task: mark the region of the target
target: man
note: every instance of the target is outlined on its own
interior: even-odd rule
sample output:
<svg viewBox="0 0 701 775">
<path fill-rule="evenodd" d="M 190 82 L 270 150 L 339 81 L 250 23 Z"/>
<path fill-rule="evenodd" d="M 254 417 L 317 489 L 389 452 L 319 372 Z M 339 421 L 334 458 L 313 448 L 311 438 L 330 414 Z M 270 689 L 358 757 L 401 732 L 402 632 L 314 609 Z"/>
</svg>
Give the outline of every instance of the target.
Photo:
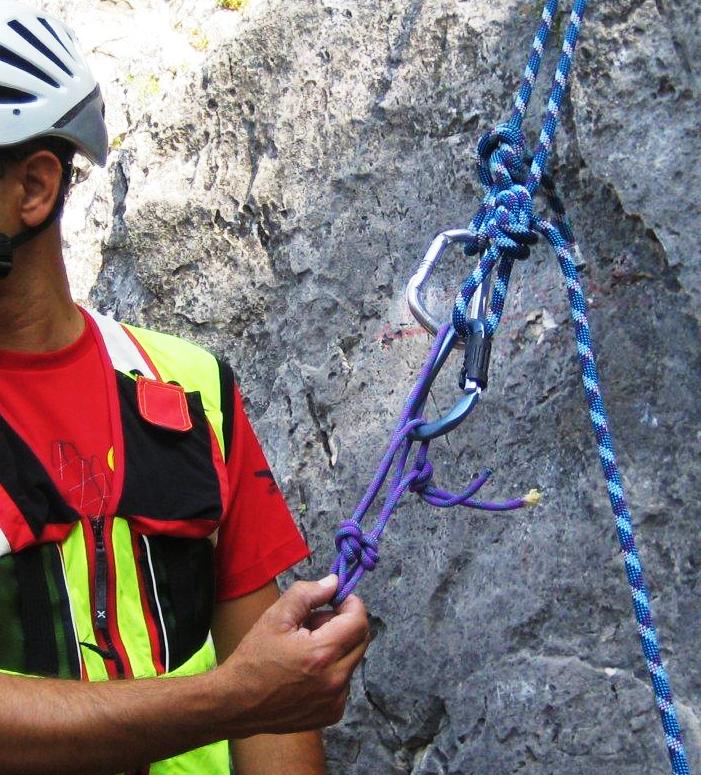
<svg viewBox="0 0 701 775">
<path fill-rule="evenodd" d="M 1 773 L 99 773 L 138 772 L 224 775 L 230 766 L 226 739 L 234 739 L 234 759 L 239 775 L 318 775 L 325 772 L 318 728 L 341 718 L 352 672 L 368 646 L 368 623 L 361 601 L 352 596 L 336 612 L 317 610 L 333 598 L 337 577 L 298 583 L 279 598 L 275 576 L 308 553 L 275 486 L 244 412 L 230 369 L 199 348 L 175 338 L 127 326 L 76 307 L 68 290 L 58 221 L 75 151 L 104 166 L 108 148 L 102 97 L 69 29 L 57 20 L 15 1 L 0 4 L 0 287 L 0 753 Z"/>
</svg>

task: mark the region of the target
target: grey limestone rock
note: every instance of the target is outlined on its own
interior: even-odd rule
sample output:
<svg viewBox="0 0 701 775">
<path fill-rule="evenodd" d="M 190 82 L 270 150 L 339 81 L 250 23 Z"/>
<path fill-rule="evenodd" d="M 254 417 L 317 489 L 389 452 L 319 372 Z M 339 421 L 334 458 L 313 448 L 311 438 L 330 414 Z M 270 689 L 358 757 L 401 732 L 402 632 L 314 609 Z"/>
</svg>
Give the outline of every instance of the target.
<svg viewBox="0 0 701 775">
<path fill-rule="evenodd" d="M 542 3 L 530 0 L 250 0 L 240 12 L 218 10 L 214 2 L 54 2 L 45 5 L 67 11 L 101 64 L 115 141 L 106 173 L 92 172 L 77 193 L 65 230 L 75 287 L 104 312 L 192 338 L 232 360 L 266 451 L 315 556 L 293 574 L 313 578 L 333 560 L 333 531 L 363 492 L 429 343 L 403 304 L 403 289 L 429 239 L 442 227 L 466 225 L 480 198 L 472 157 L 479 135 L 507 116 Z M 326 734 L 332 775 L 657 774 L 670 771 L 632 617 L 630 600 L 581 387 L 563 280 L 552 255 L 542 246 L 516 267 L 504 319 L 495 340 L 489 391 L 468 423 L 432 448 L 438 478 L 455 487 L 486 466 L 496 470 L 489 494 L 514 497 L 537 485 L 544 501 L 536 510 L 486 517 L 468 511 L 439 513 L 414 499 L 403 502 L 382 543 L 380 565 L 362 587 L 376 636 L 356 678 L 346 718 Z M 552 163 L 581 242 L 594 342 L 663 646 L 694 768 L 701 768 L 701 606 L 699 506 L 699 354 L 701 173 L 699 4 L 694 0 L 603 0 L 591 5 Z M 472 265 L 455 255 L 435 279 L 431 299 L 447 315 L 455 288 Z M 434 411 L 448 407 L 456 396 L 455 367 L 433 388 Z M 546 86 L 537 91 L 527 129 L 535 138 Z M 555 60 L 550 53 L 543 68 L 546 85 Z"/>
</svg>

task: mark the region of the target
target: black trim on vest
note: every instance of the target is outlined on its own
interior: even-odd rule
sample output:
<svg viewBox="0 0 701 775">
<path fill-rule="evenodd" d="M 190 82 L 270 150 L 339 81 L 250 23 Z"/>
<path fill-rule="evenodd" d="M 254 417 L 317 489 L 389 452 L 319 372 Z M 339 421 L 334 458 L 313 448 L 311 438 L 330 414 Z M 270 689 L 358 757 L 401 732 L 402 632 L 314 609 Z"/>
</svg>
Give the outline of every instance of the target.
<svg viewBox="0 0 701 775">
<path fill-rule="evenodd" d="M 64 501 L 50 477 L 32 450 L 11 427 L 4 418 L 0 417 L 0 482 L 23 515 L 34 536 L 38 538 L 46 524 L 70 524 L 79 521 L 79 514 Z"/>
<path fill-rule="evenodd" d="M 59 672 L 59 660 L 53 624 L 53 612 L 41 554 L 42 546 L 37 546 L 14 555 L 14 564 L 19 591 L 19 613 L 24 635 L 25 673 L 42 676 L 57 676 Z"/>
<path fill-rule="evenodd" d="M 226 362 L 217 358 L 221 389 L 221 410 L 223 418 L 222 427 L 224 446 L 224 460 L 228 462 L 232 446 L 234 431 L 234 391 L 236 382 L 234 372 L 230 365 Z"/>
<path fill-rule="evenodd" d="M 156 625 L 158 636 L 159 658 L 164 666 L 166 662 L 166 651 L 164 637 L 165 634 L 162 626 L 151 573 L 151 566 L 148 559 L 148 553 L 145 542 L 144 536 L 138 536 L 137 542 L 138 546 L 138 560 L 150 614 Z"/>
<path fill-rule="evenodd" d="M 123 427 L 126 467 L 123 491 L 117 512 L 121 517 L 142 516 L 157 520 L 174 521 L 202 519 L 219 521 L 223 509 L 220 485 L 213 462 L 210 431 L 199 392 L 186 393 L 193 429 L 186 432 L 172 431 L 156 427 L 142 418 L 139 412 L 136 393 L 136 381 L 116 371 Z"/>
<path fill-rule="evenodd" d="M 170 670 L 176 669 L 193 656 L 206 642 L 210 629 L 214 612 L 215 596 L 215 566 L 214 547 L 209 539 L 189 539 L 166 536 L 150 536 L 149 541 L 152 563 L 169 646 Z M 150 575 L 145 578 L 147 587 L 151 585 Z"/>
<path fill-rule="evenodd" d="M 20 593 L 18 588 L 13 555 L 9 554 L 0 558 L 0 668 L 6 670 L 20 673 L 24 672 L 24 636 L 20 614 Z"/>
<path fill-rule="evenodd" d="M 49 562 L 50 569 L 59 598 L 57 611 L 63 631 L 63 636 L 65 640 L 67 662 L 70 673 L 68 677 L 81 678 L 81 657 L 77 641 L 77 637 L 70 604 L 59 547 L 55 544 L 44 546 L 44 552 L 50 552 Z"/>
</svg>

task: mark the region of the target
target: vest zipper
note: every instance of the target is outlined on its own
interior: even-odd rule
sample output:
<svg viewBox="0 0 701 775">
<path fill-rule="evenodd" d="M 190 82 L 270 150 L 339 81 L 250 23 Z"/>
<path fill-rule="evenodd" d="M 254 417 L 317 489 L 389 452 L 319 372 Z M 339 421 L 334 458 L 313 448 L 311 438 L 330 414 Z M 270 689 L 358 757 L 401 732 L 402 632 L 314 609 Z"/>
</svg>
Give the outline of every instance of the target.
<svg viewBox="0 0 701 775">
<path fill-rule="evenodd" d="M 109 583 L 109 559 L 104 535 L 105 525 L 105 518 L 97 516 L 89 519 L 95 543 L 94 605 L 93 618 L 96 636 L 104 641 L 103 657 L 113 661 L 119 678 L 125 678 L 124 660 L 115 646 L 110 629 L 111 620 L 108 601 L 109 601 L 108 587 Z"/>
</svg>

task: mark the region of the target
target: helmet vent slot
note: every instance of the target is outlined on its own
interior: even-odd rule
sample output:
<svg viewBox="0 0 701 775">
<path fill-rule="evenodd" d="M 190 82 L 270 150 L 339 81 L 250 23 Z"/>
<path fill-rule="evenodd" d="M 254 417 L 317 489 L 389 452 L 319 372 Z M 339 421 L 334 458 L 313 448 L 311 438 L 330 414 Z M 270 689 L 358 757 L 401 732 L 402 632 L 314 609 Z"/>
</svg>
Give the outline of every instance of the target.
<svg viewBox="0 0 701 775">
<path fill-rule="evenodd" d="M 22 0 L 0 0 L 0 156 L 4 150 L 35 139 L 44 138 L 59 140 L 67 146 L 66 158 L 76 150 L 96 165 L 105 166 L 109 152 L 109 140 L 104 118 L 104 101 L 97 83 L 70 27 L 51 14 L 35 11 Z M 69 2 L 58 5 L 70 6 Z"/>
<path fill-rule="evenodd" d="M 28 61 L 3 46 L 0 46 L 0 63 L 4 63 L 17 68 L 37 78 L 45 83 L 59 89 L 59 83 L 50 76 Z"/>
<path fill-rule="evenodd" d="M 70 77 L 74 77 L 72 71 L 61 61 L 57 55 L 53 52 L 27 28 L 17 20 L 8 22 L 8 26 L 42 54 L 51 61 Z"/>
<path fill-rule="evenodd" d="M 65 45 L 49 22 L 45 18 L 37 17 L 39 22 L 56 40 L 71 58 L 71 59 L 75 59 L 74 57 Z"/>
<path fill-rule="evenodd" d="M 37 101 L 37 96 L 25 92 L 8 87 L 0 86 L 0 105 L 8 105 L 25 104 Z"/>
</svg>

